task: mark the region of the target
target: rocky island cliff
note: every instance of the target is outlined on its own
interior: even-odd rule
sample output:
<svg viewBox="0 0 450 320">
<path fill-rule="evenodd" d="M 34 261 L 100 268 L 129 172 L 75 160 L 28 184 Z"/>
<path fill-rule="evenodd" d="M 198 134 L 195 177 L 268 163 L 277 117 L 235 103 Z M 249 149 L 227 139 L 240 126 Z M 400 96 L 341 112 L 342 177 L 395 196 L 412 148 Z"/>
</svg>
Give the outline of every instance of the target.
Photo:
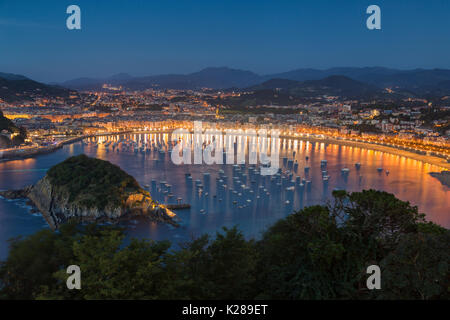
<svg viewBox="0 0 450 320">
<path fill-rule="evenodd" d="M 28 198 L 32 203 L 42 214 L 51 227 L 55 230 L 60 225 L 72 219 L 76 219 L 82 222 L 104 221 L 115 222 L 135 216 L 144 216 L 156 221 L 177 225 L 177 216 L 169 209 L 153 200 L 148 191 L 142 189 L 134 178 L 115 165 L 103 160 L 88 157 L 84 154 L 79 156 L 71 157 L 49 169 L 45 177 L 40 180 L 33 186 L 27 187 L 22 190 L 8 191 L 2 191 L 0 195 L 9 198 Z"/>
</svg>

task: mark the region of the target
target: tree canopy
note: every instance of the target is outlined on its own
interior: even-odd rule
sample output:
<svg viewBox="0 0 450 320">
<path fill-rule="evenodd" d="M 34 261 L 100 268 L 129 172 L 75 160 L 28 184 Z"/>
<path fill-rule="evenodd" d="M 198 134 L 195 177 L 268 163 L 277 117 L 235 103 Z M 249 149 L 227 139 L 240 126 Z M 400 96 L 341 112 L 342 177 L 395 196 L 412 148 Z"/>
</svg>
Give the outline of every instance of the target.
<svg viewBox="0 0 450 320">
<path fill-rule="evenodd" d="M 69 202 L 78 202 L 89 207 L 97 207 L 102 210 L 107 204 L 118 206 L 124 203 L 128 194 L 134 192 L 144 193 L 149 196 L 148 192 L 140 188 L 139 184 L 133 177 L 122 170 L 118 166 L 114 165 L 107 161 L 88 157 L 83 154 L 71 157 L 49 169 L 47 175 L 53 185 L 59 187 L 65 192 L 69 193 Z"/>
<path fill-rule="evenodd" d="M 126 230 L 115 226 L 79 225 L 73 222 L 63 225 L 58 232 L 44 230 L 25 238 L 12 240 L 8 259 L 0 264 L 0 298 L 7 299 L 446 299 L 450 298 L 450 231 L 426 220 L 417 208 L 385 192 L 369 190 L 360 192 L 334 191 L 334 200 L 327 205 L 307 207 L 280 220 L 265 232 L 260 240 L 246 239 L 237 228 L 223 229 L 213 237 L 206 235 L 183 244 L 175 251 L 167 241 L 157 242 L 149 240 L 126 239 Z M 66 267 L 73 264 L 81 267 L 82 290 L 67 290 L 66 285 Z M 381 267 L 381 290 L 367 290 L 367 267 L 373 263 Z"/>
</svg>

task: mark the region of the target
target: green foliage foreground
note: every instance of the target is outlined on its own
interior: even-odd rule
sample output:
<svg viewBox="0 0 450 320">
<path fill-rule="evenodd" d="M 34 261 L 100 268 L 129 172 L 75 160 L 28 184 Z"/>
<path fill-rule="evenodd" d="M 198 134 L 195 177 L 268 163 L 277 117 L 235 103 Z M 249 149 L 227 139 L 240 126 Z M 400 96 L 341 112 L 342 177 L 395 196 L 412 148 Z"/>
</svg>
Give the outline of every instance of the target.
<svg viewBox="0 0 450 320">
<path fill-rule="evenodd" d="M 260 240 L 246 240 L 236 228 L 224 229 L 213 239 L 206 235 L 183 245 L 178 250 L 170 250 L 170 243 L 134 239 L 124 244 L 124 230 L 116 227 L 102 227 L 95 225 L 81 226 L 71 223 L 64 225 L 59 232 L 44 230 L 26 238 L 12 240 L 9 258 L 0 265 L 0 297 L 6 299 L 449 299 L 450 231 L 426 221 L 416 208 L 384 192 L 369 190 L 350 194 L 343 191 L 334 192 L 333 205 L 308 207 L 279 221 L 265 232 Z M 67 290 L 66 285 L 66 267 L 73 264 L 81 267 L 81 290 Z M 366 269 L 372 263 L 381 267 L 381 290 L 368 290 Z"/>
</svg>

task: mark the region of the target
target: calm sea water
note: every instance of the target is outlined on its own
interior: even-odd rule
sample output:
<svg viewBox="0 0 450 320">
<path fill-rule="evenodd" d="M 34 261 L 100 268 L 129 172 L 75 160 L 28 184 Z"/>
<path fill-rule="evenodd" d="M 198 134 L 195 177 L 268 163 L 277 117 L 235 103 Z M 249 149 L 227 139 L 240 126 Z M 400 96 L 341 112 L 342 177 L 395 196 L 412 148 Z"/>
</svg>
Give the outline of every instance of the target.
<svg viewBox="0 0 450 320">
<path fill-rule="evenodd" d="M 257 166 L 243 165 L 238 167 L 231 165 L 174 165 L 168 152 L 135 152 L 131 149 L 123 148 L 113 150 L 111 145 L 107 148 L 103 145 L 88 144 L 80 142 L 68 145 L 53 153 L 32 158 L 0 163 L 0 189 L 18 189 L 36 182 L 44 176 L 49 168 L 69 157 L 83 153 L 89 156 L 110 161 L 135 177 L 142 187 L 147 185 L 152 197 L 163 203 L 190 203 L 191 209 L 176 211 L 182 222 L 179 228 L 140 219 L 126 222 L 127 233 L 133 237 L 170 240 L 174 243 L 179 243 L 206 233 L 212 234 L 224 227 L 238 226 L 247 237 L 259 237 L 265 229 L 279 219 L 305 206 L 326 203 L 331 197 L 331 193 L 335 188 L 357 191 L 372 188 L 394 193 L 397 197 L 418 206 L 420 211 L 426 213 L 428 219 L 449 228 L 450 224 L 450 190 L 427 173 L 440 170 L 437 167 L 400 156 L 359 148 L 296 140 L 282 139 L 280 151 L 280 165 L 284 174 L 272 177 L 259 175 Z M 41 214 L 31 214 L 24 201 L 0 199 L 0 260 L 6 258 L 8 250 L 8 239 L 29 234 L 48 227 Z M 154 141 L 161 146 L 170 137 L 165 134 L 142 135 L 102 136 L 99 141 L 117 141 L 121 138 L 131 139 L 140 143 Z M 328 183 L 323 182 L 323 170 L 329 175 Z M 321 167 L 321 159 L 327 159 L 327 168 Z M 311 181 L 309 185 L 301 186 L 302 179 Z M 342 174 L 341 169 L 350 168 L 349 174 Z M 191 173 L 192 180 L 187 179 L 185 173 Z M 354 166 L 358 161 L 361 165 L 359 170 Z M 311 168 L 305 173 L 305 166 Z M 203 189 L 196 187 L 200 183 Z M 286 174 L 287 169 L 292 175 Z M 286 189 L 293 186 L 294 190 Z"/>
</svg>

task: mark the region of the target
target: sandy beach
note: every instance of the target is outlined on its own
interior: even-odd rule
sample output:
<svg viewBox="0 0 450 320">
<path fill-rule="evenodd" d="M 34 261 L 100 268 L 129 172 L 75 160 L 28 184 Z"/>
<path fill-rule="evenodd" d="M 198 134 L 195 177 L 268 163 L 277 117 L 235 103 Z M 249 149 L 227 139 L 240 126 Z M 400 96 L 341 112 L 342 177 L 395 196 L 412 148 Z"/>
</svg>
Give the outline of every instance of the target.
<svg viewBox="0 0 450 320">
<path fill-rule="evenodd" d="M 442 168 L 442 170 L 450 170 L 450 163 L 443 158 L 434 156 L 418 154 L 414 152 L 403 150 L 392 147 L 381 145 L 367 143 L 361 142 L 344 140 L 340 140 L 329 137 L 324 138 L 304 137 L 299 138 L 299 139 L 316 142 L 349 146 L 379 151 L 396 155 L 402 156 L 434 165 L 438 166 Z M 291 137 L 285 137 L 288 138 L 293 138 Z"/>
</svg>

